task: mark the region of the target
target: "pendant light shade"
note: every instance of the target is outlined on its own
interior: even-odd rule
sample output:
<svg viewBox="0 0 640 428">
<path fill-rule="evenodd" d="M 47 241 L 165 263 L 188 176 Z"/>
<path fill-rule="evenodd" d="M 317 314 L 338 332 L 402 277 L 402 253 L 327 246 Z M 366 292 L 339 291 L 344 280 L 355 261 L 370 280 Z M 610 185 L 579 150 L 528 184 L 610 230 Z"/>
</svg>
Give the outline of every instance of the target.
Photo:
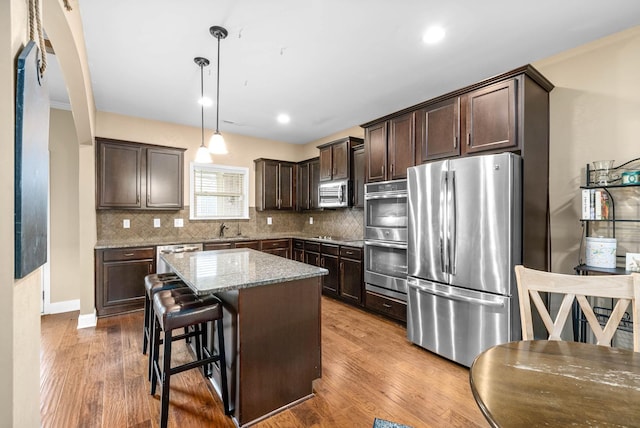
<svg viewBox="0 0 640 428">
<path fill-rule="evenodd" d="M 211 156 L 208 149 L 204 144 L 204 115 L 203 74 L 203 68 L 209 65 L 209 60 L 205 58 L 201 57 L 195 57 L 194 62 L 200 67 L 201 83 L 201 95 L 200 99 L 201 109 L 201 144 L 197 151 L 196 156 L 195 162 L 200 163 L 211 163 L 212 161 Z"/>
<path fill-rule="evenodd" d="M 228 152 L 225 141 L 223 137 L 220 133 L 216 132 L 212 136 L 209 141 L 209 152 L 215 154 L 227 154 Z"/>
<path fill-rule="evenodd" d="M 211 153 L 210 153 L 208 148 L 203 144 L 198 149 L 196 155 L 195 162 L 198 163 L 212 163 Z"/>
<path fill-rule="evenodd" d="M 220 40 L 226 38 L 229 32 L 225 28 L 218 26 L 211 26 L 210 31 L 211 35 L 217 39 L 217 74 L 216 103 L 216 130 L 209 142 L 209 152 L 216 154 L 227 154 L 228 152 L 224 139 L 219 131 L 219 108 L 220 64 Z"/>
</svg>

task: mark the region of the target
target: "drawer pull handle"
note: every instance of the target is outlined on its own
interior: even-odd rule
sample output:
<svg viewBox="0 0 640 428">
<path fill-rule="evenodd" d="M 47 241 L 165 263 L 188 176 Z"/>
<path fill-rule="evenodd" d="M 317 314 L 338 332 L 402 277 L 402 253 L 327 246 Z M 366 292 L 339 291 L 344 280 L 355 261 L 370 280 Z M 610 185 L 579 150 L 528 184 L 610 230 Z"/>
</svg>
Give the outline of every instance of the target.
<svg viewBox="0 0 640 428">
<path fill-rule="evenodd" d="M 347 256 L 348 255 L 350 255 L 355 254 L 351 251 L 346 251 Z"/>
<path fill-rule="evenodd" d="M 392 308 L 393 307 L 389 304 L 383 303 L 382 306 L 388 309 Z"/>
<path fill-rule="evenodd" d="M 135 253 L 125 253 L 124 256 L 126 257 L 130 257 L 135 255 Z"/>
</svg>

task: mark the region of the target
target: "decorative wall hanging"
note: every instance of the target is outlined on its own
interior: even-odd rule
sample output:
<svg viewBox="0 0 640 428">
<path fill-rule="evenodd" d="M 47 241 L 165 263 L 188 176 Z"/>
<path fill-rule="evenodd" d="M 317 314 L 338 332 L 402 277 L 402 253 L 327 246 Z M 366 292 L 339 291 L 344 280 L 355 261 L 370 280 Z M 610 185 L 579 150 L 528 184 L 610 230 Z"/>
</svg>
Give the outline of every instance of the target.
<svg viewBox="0 0 640 428">
<path fill-rule="evenodd" d="M 34 41 L 29 41 L 18 57 L 15 118 L 15 171 L 14 188 L 15 200 L 14 204 L 15 238 L 15 278 L 22 278 L 46 263 L 48 230 L 47 218 L 49 181 L 49 156 L 48 152 L 49 130 L 49 95 L 46 80 L 40 71 L 40 52 Z"/>
</svg>

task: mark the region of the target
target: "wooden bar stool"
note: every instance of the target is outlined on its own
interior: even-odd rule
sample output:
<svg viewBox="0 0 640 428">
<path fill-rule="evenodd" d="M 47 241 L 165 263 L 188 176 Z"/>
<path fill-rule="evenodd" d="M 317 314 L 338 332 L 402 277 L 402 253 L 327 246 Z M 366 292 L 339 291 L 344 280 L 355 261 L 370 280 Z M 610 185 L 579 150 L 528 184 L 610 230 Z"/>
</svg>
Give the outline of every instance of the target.
<svg viewBox="0 0 640 428">
<path fill-rule="evenodd" d="M 159 291 L 172 289 L 186 286 L 175 273 L 163 273 L 159 274 L 150 274 L 145 277 L 145 291 L 144 314 L 143 337 L 143 344 L 142 353 L 146 355 L 149 342 L 152 337 L 153 318 L 152 309 L 153 311 L 152 303 L 154 294 Z"/>
<path fill-rule="evenodd" d="M 212 372 L 212 364 L 219 361 L 220 366 L 222 398 L 225 414 L 230 415 L 227 381 L 224 341 L 224 331 L 222 321 L 223 313 L 221 301 L 213 295 L 199 296 L 192 294 L 185 294 L 179 289 L 160 291 L 153 296 L 154 318 L 154 323 L 152 343 L 152 362 L 151 395 L 155 394 L 158 378 L 161 382 L 161 408 L 160 427 L 165 428 L 167 424 L 170 386 L 170 377 L 183 371 L 204 366 L 205 375 L 209 377 Z M 190 337 L 195 337 L 196 353 L 196 360 L 176 367 L 171 367 L 172 342 Z M 206 324 L 215 321 L 217 325 L 218 346 L 219 350 L 218 354 L 212 354 L 207 345 Z M 183 328 L 190 330 L 181 335 L 173 336 L 172 331 Z M 163 343 L 163 351 L 162 366 L 159 362 L 160 344 Z M 164 332 L 164 339 L 160 338 L 160 331 Z M 189 327 L 194 327 L 192 331 Z"/>
</svg>

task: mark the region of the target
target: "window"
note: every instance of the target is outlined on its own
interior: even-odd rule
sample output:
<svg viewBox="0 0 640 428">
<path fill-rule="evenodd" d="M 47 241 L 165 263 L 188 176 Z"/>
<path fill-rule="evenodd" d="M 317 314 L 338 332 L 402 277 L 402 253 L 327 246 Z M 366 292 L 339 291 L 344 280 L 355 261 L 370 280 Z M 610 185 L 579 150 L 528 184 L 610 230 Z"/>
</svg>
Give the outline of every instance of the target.
<svg viewBox="0 0 640 428">
<path fill-rule="evenodd" d="M 248 219 L 248 201 L 249 197 L 248 188 L 248 168 L 196 163 L 192 162 L 190 169 L 190 220 L 219 219 Z"/>
</svg>

